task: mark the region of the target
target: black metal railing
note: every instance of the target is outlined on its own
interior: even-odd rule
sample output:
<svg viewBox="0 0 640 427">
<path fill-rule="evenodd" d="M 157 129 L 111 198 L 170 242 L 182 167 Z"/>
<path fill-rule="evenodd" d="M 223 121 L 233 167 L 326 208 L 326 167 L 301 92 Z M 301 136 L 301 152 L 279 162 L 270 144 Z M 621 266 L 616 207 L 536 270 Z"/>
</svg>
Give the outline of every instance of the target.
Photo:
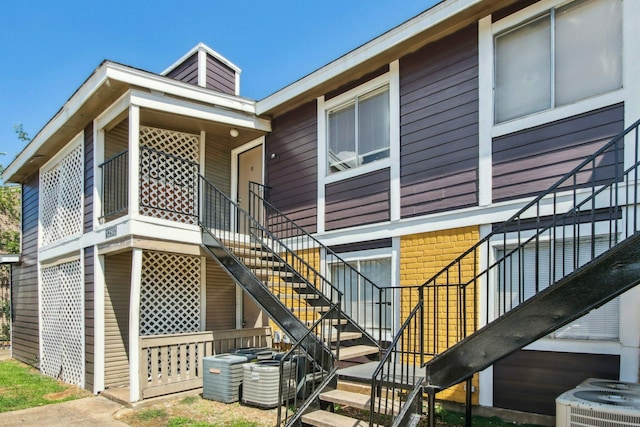
<svg viewBox="0 0 640 427">
<path fill-rule="evenodd" d="M 294 425 L 299 422 L 302 415 L 313 406 L 318 406 L 318 395 L 329 385 L 336 386 L 336 362 L 339 356 L 339 347 L 336 351 L 329 353 L 322 353 L 319 358 L 308 351 L 309 346 L 306 341 L 318 338 L 328 345 L 340 342 L 340 329 L 333 328 L 334 322 L 340 322 L 341 318 L 340 305 L 338 301 L 323 316 L 311 325 L 308 332 L 283 355 L 280 360 L 280 376 L 279 399 L 277 422 L 277 426 Z M 322 368 L 329 365 L 330 369 Z"/>
<path fill-rule="evenodd" d="M 638 216 L 638 180 L 639 120 L 615 137 L 503 223 L 494 226 L 490 233 L 422 285 L 424 300 L 417 304 L 396 335 L 393 343 L 417 340 L 421 343 L 411 349 L 417 350 L 415 356 L 435 357 L 476 331 L 479 325 L 477 295 L 484 288 L 486 311 L 483 323 L 499 320 L 499 317 L 639 231 Z M 384 372 L 383 364 L 404 357 L 405 346 L 392 344 L 379 365 L 379 372 Z M 410 381 L 400 381 L 397 386 L 402 388 L 411 386 Z M 454 384 L 437 384 L 438 389 L 448 387 Z M 414 390 L 422 388 L 424 384 L 415 384 Z M 471 374 L 462 380 L 469 380 Z M 416 337 L 416 329 L 421 331 Z"/>
<path fill-rule="evenodd" d="M 111 157 L 98 166 L 102 172 L 102 207 L 101 218 L 108 219 L 125 214 L 128 210 L 129 203 L 128 202 L 129 180 L 128 173 L 128 151 L 126 150 Z"/>
<path fill-rule="evenodd" d="M 261 219 L 263 225 L 273 235 L 299 253 L 316 254 L 318 268 L 331 282 L 343 295 L 341 308 L 347 318 L 352 320 L 362 331 L 366 335 L 381 348 L 391 341 L 395 319 L 393 309 L 397 296 L 397 288 L 391 288 L 387 282 L 381 286 L 375 283 L 363 274 L 352 264 L 344 260 L 333 250 L 322 243 L 268 201 L 267 196 L 268 187 L 251 181 L 249 190 L 250 198 L 249 207 L 253 217 Z"/>
</svg>

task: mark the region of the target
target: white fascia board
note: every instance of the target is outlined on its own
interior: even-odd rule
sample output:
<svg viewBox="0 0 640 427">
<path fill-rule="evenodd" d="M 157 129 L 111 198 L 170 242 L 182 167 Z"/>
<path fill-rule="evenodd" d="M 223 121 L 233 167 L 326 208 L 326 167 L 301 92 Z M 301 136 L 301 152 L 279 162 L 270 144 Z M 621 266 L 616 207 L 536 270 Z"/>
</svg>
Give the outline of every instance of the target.
<svg viewBox="0 0 640 427">
<path fill-rule="evenodd" d="M 243 114 L 239 112 L 213 106 L 209 106 L 182 100 L 182 99 L 171 98 L 156 94 L 131 90 L 130 103 L 141 107 L 194 118 L 215 122 L 223 123 L 234 126 L 267 132 L 271 131 L 271 126 L 268 120 L 261 119 L 251 114 Z"/>
<path fill-rule="evenodd" d="M 226 94 L 168 78 L 144 71 L 117 64 L 110 63 L 107 72 L 108 78 L 128 84 L 146 88 L 152 90 L 205 103 L 248 113 L 255 114 L 255 101 L 231 95 Z"/>
<path fill-rule="evenodd" d="M 293 98 L 302 94 L 326 81 L 338 76 L 343 73 L 399 44 L 472 6 L 483 2 L 485 0 L 445 0 L 417 16 L 365 44 L 271 95 L 256 103 L 256 114 L 260 115 L 266 113 Z"/>
<path fill-rule="evenodd" d="M 212 56 L 239 74 L 241 73 L 241 69 L 226 58 L 217 52 L 212 49 L 204 43 L 200 42 L 170 66 L 160 73 L 160 75 L 164 76 L 170 72 L 194 54 L 199 51 L 204 51 Z"/>
</svg>

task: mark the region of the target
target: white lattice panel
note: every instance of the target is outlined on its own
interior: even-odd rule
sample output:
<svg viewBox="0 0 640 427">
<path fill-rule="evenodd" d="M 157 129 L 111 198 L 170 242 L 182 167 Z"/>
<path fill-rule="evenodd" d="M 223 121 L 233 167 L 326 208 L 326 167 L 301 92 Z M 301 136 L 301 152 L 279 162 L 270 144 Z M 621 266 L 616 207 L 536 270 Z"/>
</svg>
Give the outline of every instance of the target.
<svg viewBox="0 0 640 427">
<path fill-rule="evenodd" d="M 197 196 L 197 176 L 199 169 L 199 136 L 190 134 L 149 127 L 140 127 L 140 214 L 183 223 L 196 224 L 195 215 L 198 201 Z"/>
<path fill-rule="evenodd" d="M 66 237 L 81 233 L 82 229 L 83 181 L 83 165 L 82 146 L 80 144 L 54 166 L 41 174 L 40 181 L 42 237 L 41 244 L 46 245 Z"/>
<path fill-rule="evenodd" d="M 185 133 L 150 127 L 140 127 L 140 145 L 148 147 L 180 158 L 190 162 L 199 163 L 199 135 Z"/>
<path fill-rule="evenodd" d="M 83 386 L 84 370 L 84 341 L 83 290 L 82 271 L 79 260 L 41 269 L 41 276 L 40 310 L 41 314 L 41 358 L 40 365 L 41 371 L 45 374 L 79 386 Z"/>
<path fill-rule="evenodd" d="M 158 252 L 148 252 L 143 252 L 142 279 L 140 295 L 140 335 L 156 335 L 195 332 L 200 331 L 200 284 L 201 270 L 199 257 L 181 255 Z"/>
</svg>

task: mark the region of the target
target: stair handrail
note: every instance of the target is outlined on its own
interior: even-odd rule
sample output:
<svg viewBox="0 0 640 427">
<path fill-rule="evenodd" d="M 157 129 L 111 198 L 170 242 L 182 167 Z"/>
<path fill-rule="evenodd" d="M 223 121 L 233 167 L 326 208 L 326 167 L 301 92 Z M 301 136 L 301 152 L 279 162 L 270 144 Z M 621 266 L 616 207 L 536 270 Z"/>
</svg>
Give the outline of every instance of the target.
<svg viewBox="0 0 640 427">
<path fill-rule="evenodd" d="M 371 380 L 371 396 L 369 406 L 370 425 L 378 424 L 380 417 L 393 415 L 393 409 L 397 403 L 395 397 L 400 389 L 398 386 L 407 383 L 412 384 L 416 387 L 421 387 L 425 375 L 420 375 L 417 368 L 421 368 L 424 363 L 424 354 L 421 348 L 410 350 L 412 346 L 421 345 L 421 341 L 415 338 L 422 334 L 423 323 L 421 320 L 424 315 L 424 304 L 423 287 L 411 287 L 418 292 L 418 301 L 407 318 L 400 327 L 401 331 L 413 331 L 408 334 L 396 334 L 372 374 Z M 398 365 L 400 365 L 400 383 L 396 380 L 398 372 Z M 412 357 L 402 357 L 402 355 L 409 355 Z M 417 355 L 418 361 L 414 360 Z M 391 413 L 388 408 L 392 408 Z M 408 396 L 409 392 L 404 394 Z"/>
<path fill-rule="evenodd" d="M 364 295 L 370 294 L 373 300 L 375 295 L 379 301 L 372 302 L 372 307 L 376 306 L 377 312 L 365 313 L 361 316 L 353 311 L 347 304 L 346 298 L 343 297 L 343 310 L 361 332 L 367 336 L 381 349 L 384 340 L 386 328 L 384 322 L 391 323 L 392 319 L 384 307 L 392 307 L 392 302 L 387 299 L 387 294 L 385 290 L 391 288 L 378 285 L 360 272 L 331 249 L 298 224 L 286 214 L 272 204 L 265 196 L 270 187 L 256 182 L 251 181 L 249 185 L 250 203 L 250 210 L 265 208 L 269 211 L 275 213 L 279 219 L 286 221 L 287 225 L 286 230 L 292 228 L 295 232 L 288 238 L 297 238 L 301 236 L 313 243 L 313 247 L 325 251 L 325 265 L 339 265 L 346 270 L 341 276 L 357 280 L 372 289 L 369 293 L 365 288 Z M 368 328 L 364 325 L 368 319 L 374 319 L 377 314 L 379 321 L 378 327 Z M 343 296 L 347 294 L 346 289 L 351 285 L 345 279 L 345 288 L 341 289 Z M 269 215 L 267 212 L 264 227 L 268 229 Z M 275 233 L 282 232 L 281 221 L 277 221 L 280 227 Z M 373 334 L 366 329 L 373 330 L 377 333 Z M 335 284 L 335 280 L 331 282 Z"/>
<path fill-rule="evenodd" d="M 240 213 L 251 219 L 255 226 L 253 230 L 258 229 L 270 239 L 278 242 L 278 246 L 285 251 L 317 276 L 323 280 L 323 285 L 327 286 L 335 293 L 335 297 L 341 300 L 342 296 L 342 292 L 336 287 L 303 258 L 298 255 L 290 248 L 274 235 L 254 218 L 252 216 L 212 183 L 205 177 L 199 174 L 199 180 L 212 188 L 238 213 Z M 215 239 L 224 245 L 224 243 L 219 241 L 209 226 L 203 223 L 202 220 L 201 215 L 199 215 L 200 225 Z M 309 282 L 308 285 L 314 287 L 317 291 L 323 291 L 313 284 Z M 255 237 L 255 231 L 249 232 Z M 233 253 L 232 255 L 237 259 L 237 258 Z"/>
<path fill-rule="evenodd" d="M 591 251 L 592 259 L 595 252 L 595 223 L 602 220 L 596 218 L 597 196 L 606 195 L 608 189 L 609 202 L 609 244 L 616 244 L 623 240 L 618 234 L 625 232 L 627 237 L 637 232 L 639 224 L 635 208 L 639 200 L 638 181 L 640 120 L 637 121 L 619 133 L 555 182 L 551 187 L 539 194 L 505 221 L 494 227 L 492 231 L 431 277 L 420 286 L 425 293 L 440 286 L 439 281 L 448 281 L 451 276 L 458 279 L 452 286 L 465 290 L 484 276 L 488 282 L 489 273 L 503 261 L 517 253 L 528 244 L 534 242 L 537 256 L 541 235 L 551 231 L 550 240 L 555 242 L 557 237 L 563 240 L 569 236 L 574 242 L 572 248 L 576 247 L 580 237 L 581 213 L 580 208 L 587 207 L 591 222 Z M 505 250 L 502 256 L 491 263 L 487 256 L 486 268 L 478 272 L 478 265 L 480 261 L 479 249 L 484 245 L 489 245 L 497 236 L 502 236 L 502 243 Z M 458 341 L 477 330 L 477 303 L 474 298 L 473 313 L 474 324 L 471 329 L 467 323 L 466 309 L 469 302 L 463 301 L 457 304 L 461 309 L 456 321 L 462 326 L 457 329 L 460 336 Z M 613 167 L 615 172 L 611 178 L 597 181 L 595 173 L 597 160 L 603 156 L 612 152 L 614 158 Z M 620 202 L 620 189 L 626 190 L 624 202 L 634 205 L 626 210 L 634 215 L 631 233 L 628 220 L 625 230 L 621 230 L 618 221 L 622 216 L 622 206 Z M 418 303 L 412 311 L 396 334 L 396 339 L 409 333 L 408 327 L 420 315 L 424 315 L 424 301 Z M 635 146 L 633 164 L 624 170 L 624 153 L 621 165 L 620 152 L 624 152 L 625 139 L 633 133 Z M 438 357 L 437 337 L 433 338 L 433 351 L 426 350 L 425 334 L 421 332 L 420 337 L 422 354 L 434 357 L 425 363 L 427 384 L 429 381 L 428 365 L 431 361 Z M 535 233 L 531 236 L 522 237 L 521 221 L 530 218 L 525 214 L 536 207 L 535 215 L 531 217 L 535 220 Z M 566 191 L 572 195 L 570 208 L 564 213 L 557 214 L 558 194 Z M 551 220 L 541 224 L 541 206 L 550 199 L 553 205 Z M 464 278 L 462 272 L 462 262 L 473 253 L 471 269 L 473 274 Z M 591 164 L 592 176 L 586 183 L 578 183 L 577 175 Z M 508 233 L 517 233 L 517 245 L 513 250 L 506 251 Z M 397 352 L 394 346 L 390 346 L 376 370 L 377 374 L 381 365 L 395 356 Z M 489 291 L 487 297 L 486 323 L 489 323 Z M 578 199 L 578 191 L 586 188 L 586 197 Z M 556 235 L 556 230 L 561 225 L 563 233 L 560 237 Z M 572 233 L 565 234 L 565 229 L 568 225 L 573 227 Z M 536 274 L 536 292 L 540 292 L 538 278 Z M 437 390 L 453 384 L 436 385 Z M 437 335 L 438 326 L 436 322 L 432 327 Z M 577 268 L 578 259 L 576 255 L 574 263 Z M 574 222 L 565 221 L 573 216 Z M 432 304 L 436 304 L 437 298 L 433 298 Z M 435 319 L 437 310 L 432 310 Z M 510 228 L 515 224 L 515 231 Z M 430 300 L 425 296 L 425 301 Z"/>
<path fill-rule="evenodd" d="M 280 357 L 280 362 L 279 402 L 277 414 L 277 425 L 289 426 L 299 422 L 300 418 L 310 406 L 316 402 L 319 395 L 328 384 L 336 378 L 337 367 L 335 363 L 339 360 L 340 338 L 340 329 L 334 330 L 337 335 L 335 342 L 336 346 L 335 350 L 329 352 L 331 360 L 327 363 L 321 362 L 317 363 L 316 357 L 311 357 L 312 368 L 310 373 L 298 366 L 301 359 L 308 361 L 308 353 L 304 344 L 312 336 L 318 337 L 323 342 L 332 342 L 332 329 L 325 328 L 325 323 L 334 319 L 340 320 L 341 310 L 341 305 L 339 301 L 332 305 L 330 309 L 311 325 L 307 333 L 294 343 L 290 349 Z M 295 392 L 293 398 L 290 398 L 288 389 L 295 384 Z M 322 366 L 330 366 L 330 370 L 324 370 Z M 293 414 L 289 416 L 290 408 L 294 408 Z M 285 369 L 286 362 L 289 363 Z"/>
</svg>

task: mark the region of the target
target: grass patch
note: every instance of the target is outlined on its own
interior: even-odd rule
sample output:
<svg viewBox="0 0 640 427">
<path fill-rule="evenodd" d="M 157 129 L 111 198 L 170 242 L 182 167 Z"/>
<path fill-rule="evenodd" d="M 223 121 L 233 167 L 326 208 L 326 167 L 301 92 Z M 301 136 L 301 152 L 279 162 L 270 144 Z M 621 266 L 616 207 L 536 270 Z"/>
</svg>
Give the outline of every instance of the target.
<svg viewBox="0 0 640 427">
<path fill-rule="evenodd" d="M 191 405 L 195 403 L 200 400 L 198 396 L 186 396 L 188 397 L 184 397 L 180 402 L 182 404 L 187 405 Z"/>
<path fill-rule="evenodd" d="M 147 409 L 140 411 L 137 415 L 137 416 L 140 420 L 145 421 L 154 420 L 159 418 L 163 418 L 167 416 L 167 412 L 165 410 L 161 409 L 151 408 L 153 409 Z"/>
<path fill-rule="evenodd" d="M 0 361 L 0 412 L 5 412 L 67 401 L 89 396 L 90 394 L 74 386 L 66 384 L 52 378 L 43 375 L 33 368 L 14 360 Z"/>
</svg>

